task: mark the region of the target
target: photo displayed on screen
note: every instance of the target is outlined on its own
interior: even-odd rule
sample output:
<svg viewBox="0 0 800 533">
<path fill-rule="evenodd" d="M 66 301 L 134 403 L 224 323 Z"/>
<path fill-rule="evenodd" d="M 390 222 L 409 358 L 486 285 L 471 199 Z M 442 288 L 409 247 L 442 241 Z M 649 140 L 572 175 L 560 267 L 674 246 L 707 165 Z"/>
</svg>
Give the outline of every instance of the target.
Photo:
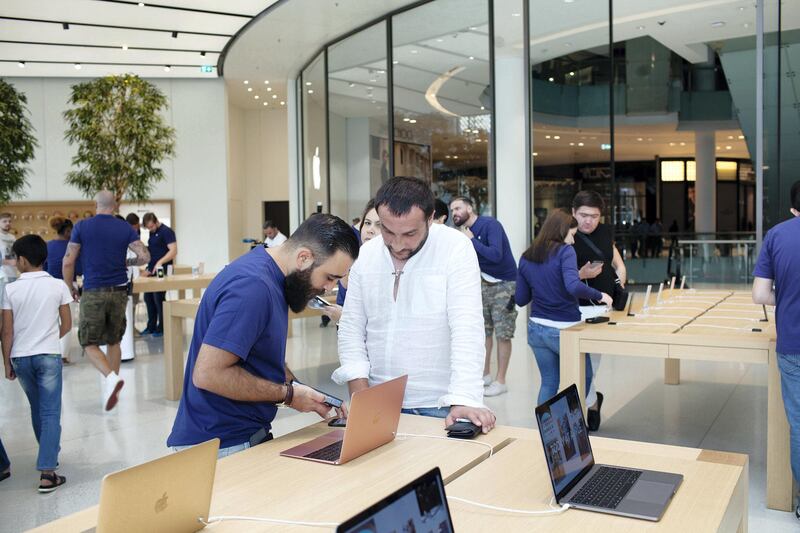
<svg viewBox="0 0 800 533">
<path fill-rule="evenodd" d="M 435 478 L 418 484 L 407 492 L 388 504 L 366 520 L 354 527 L 347 530 L 347 533 L 451 533 L 453 529 L 444 500 L 444 493 L 442 488 Z"/>
<path fill-rule="evenodd" d="M 587 431 L 582 416 L 580 403 L 574 395 L 566 394 L 541 413 L 537 414 L 545 450 L 545 455 L 554 484 L 556 493 L 561 492 L 592 460 Z"/>
</svg>

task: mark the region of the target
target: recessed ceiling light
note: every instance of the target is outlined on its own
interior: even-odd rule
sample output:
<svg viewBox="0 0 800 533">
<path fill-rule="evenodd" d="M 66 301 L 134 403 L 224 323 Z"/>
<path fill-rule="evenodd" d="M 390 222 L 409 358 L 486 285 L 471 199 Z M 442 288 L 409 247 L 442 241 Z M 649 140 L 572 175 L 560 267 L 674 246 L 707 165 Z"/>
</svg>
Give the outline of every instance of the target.
<svg viewBox="0 0 800 533">
<path fill-rule="evenodd" d="M 481 106 L 480 108 L 481 110 L 485 110 L 485 106 Z"/>
<path fill-rule="evenodd" d="M 546 139 L 550 139 L 551 137 L 550 135 L 546 135 L 545 137 Z"/>
<path fill-rule="evenodd" d="M 408 121 L 410 122 L 408 123 L 414 124 L 418 121 L 416 119 L 412 119 Z"/>
<path fill-rule="evenodd" d="M 739 135 L 738 138 L 739 140 L 743 140 L 744 138 L 744 136 L 743 135 Z"/>
<path fill-rule="evenodd" d="M 554 78 L 553 77 L 549 77 L 548 80 L 550 82 L 554 82 Z"/>
<path fill-rule="evenodd" d="M 456 159 L 458 159 L 458 157 L 459 156 L 455 155 L 451 158 Z"/>
<path fill-rule="evenodd" d="M 575 144 L 574 142 L 570 142 L 569 144 L 570 146 L 574 146 Z"/>
<path fill-rule="evenodd" d="M 170 72 L 171 71 L 171 67 L 168 65 L 166 65 L 163 70 L 166 72 Z"/>
<path fill-rule="evenodd" d="M 268 106 L 268 102 L 266 101 L 264 102 L 263 103 L 264 106 Z"/>
<path fill-rule="evenodd" d="M 687 143 L 683 142 L 678 143 L 681 145 L 679 146 L 685 146 L 685 144 Z"/>
<path fill-rule="evenodd" d="M 564 0 L 564 3 L 572 3 L 575 1 L 573 0 Z"/>
<path fill-rule="evenodd" d="M 314 93 L 313 89 L 309 89 L 307 92 L 308 94 L 312 94 Z"/>
<path fill-rule="evenodd" d="M 418 54 L 418 50 L 414 49 L 413 49 L 409 52 L 412 54 Z"/>
<path fill-rule="evenodd" d="M 730 134 L 727 138 L 730 140 L 732 140 L 734 137 L 731 135 Z"/>
<path fill-rule="evenodd" d="M 583 142 L 579 142 L 578 145 L 580 147 L 584 146 L 584 143 Z"/>
<path fill-rule="evenodd" d="M 245 80 L 242 82 L 246 85 L 248 85 L 249 84 L 249 80 Z"/>
<path fill-rule="evenodd" d="M 560 140 L 561 137 L 557 135 L 556 135 L 552 138 L 555 140 Z"/>
<path fill-rule="evenodd" d="M 716 28 L 724 27 L 726 23 L 723 21 L 715 21 L 710 23 L 711 27 Z"/>
<path fill-rule="evenodd" d="M 670 146 L 675 146 L 675 143 L 674 142 L 670 142 L 669 145 Z"/>
<path fill-rule="evenodd" d="M 728 145 L 726 146 L 725 147 L 726 150 L 731 150 L 732 148 L 732 146 Z"/>
<path fill-rule="evenodd" d="M 281 101 L 280 104 L 282 106 L 286 105 L 285 104 L 285 101 Z"/>
<path fill-rule="evenodd" d="M 145 3 L 143 2 L 139 2 L 138 5 L 140 7 L 144 7 L 145 5 Z"/>
<path fill-rule="evenodd" d="M 720 150 L 722 148 L 720 146 L 716 146 L 716 150 Z"/>
<path fill-rule="evenodd" d="M 83 66 L 79 63 L 75 63 L 74 66 L 74 67 L 76 70 L 80 70 L 82 67 Z"/>
<path fill-rule="evenodd" d="M 258 100 L 260 97 L 259 95 L 254 95 L 254 99 Z"/>
<path fill-rule="evenodd" d="M 376 72 L 379 74 L 385 74 L 385 70 L 381 69 Z"/>
<path fill-rule="evenodd" d="M 532 154 L 534 157 L 539 155 L 538 152 L 533 152 Z"/>
<path fill-rule="evenodd" d="M 403 122 L 408 122 L 410 119 L 408 117 L 404 117 L 403 120 Z"/>
<path fill-rule="evenodd" d="M 445 157 L 446 159 L 450 159 L 451 157 L 450 155 L 446 155 Z"/>
<path fill-rule="evenodd" d="M 277 99 L 277 95 L 275 94 L 273 94 L 272 97 L 273 99 Z"/>
<path fill-rule="evenodd" d="M 572 71 L 570 73 L 569 71 L 569 76 L 572 77 L 576 74 L 574 73 L 576 72 Z"/>
<path fill-rule="evenodd" d="M 469 56 L 470 61 L 471 60 L 473 60 L 476 58 L 473 56 Z"/>
<path fill-rule="evenodd" d="M 267 92 L 272 92 L 272 88 L 270 87 L 268 87 L 266 88 Z"/>
<path fill-rule="evenodd" d="M 123 49 L 121 50 L 128 50 L 128 46 L 127 44 L 123 44 L 121 48 Z"/>
<path fill-rule="evenodd" d="M 19 61 L 18 64 L 19 68 L 25 68 L 26 65 L 24 61 Z"/>
<path fill-rule="evenodd" d="M 248 92 L 252 92 L 253 90 L 253 88 L 252 87 L 248 87 L 247 90 Z"/>
<path fill-rule="evenodd" d="M 519 17 L 522 15 L 519 13 L 512 13 L 511 16 L 514 17 Z"/>
<path fill-rule="evenodd" d="M 444 41 L 443 39 L 439 38 L 438 39 L 437 37 L 436 42 L 440 43 Z"/>
<path fill-rule="evenodd" d="M 639 142 L 643 141 L 643 138 L 639 137 L 638 136 L 637 141 L 641 141 Z"/>
<path fill-rule="evenodd" d="M 267 85 L 269 85 L 270 81 L 269 83 L 269 80 L 264 80 L 264 84 Z"/>
<path fill-rule="evenodd" d="M 477 27 L 473 26 L 470 26 L 469 29 L 473 31 L 477 30 Z"/>
<path fill-rule="evenodd" d="M 399 61 L 398 60 L 394 60 L 392 61 L 393 65 L 395 65 L 399 63 Z"/>
</svg>

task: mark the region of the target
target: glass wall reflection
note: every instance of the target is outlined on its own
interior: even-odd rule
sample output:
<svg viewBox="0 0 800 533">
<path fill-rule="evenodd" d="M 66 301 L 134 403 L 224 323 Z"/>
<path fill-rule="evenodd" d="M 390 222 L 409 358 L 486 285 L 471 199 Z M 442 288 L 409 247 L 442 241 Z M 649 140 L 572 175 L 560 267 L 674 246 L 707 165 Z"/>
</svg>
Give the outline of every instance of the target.
<svg viewBox="0 0 800 533">
<path fill-rule="evenodd" d="M 491 213 L 491 200 L 489 195 L 491 130 L 491 109 L 489 21 L 489 3 L 485 0 L 437 0 L 393 17 L 393 27 L 394 175 L 415 176 L 430 183 L 435 195 L 447 202 L 452 196 L 465 195 L 473 198 L 480 213 Z"/>
<path fill-rule="evenodd" d="M 386 22 L 381 22 L 331 46 L 328 51 L 328 80 L 329 102 L 331 212 L 349 220 L 360 216 L 365 205 L 390 174 L 388 122 L 387 63 L 386 53 L 387 47 Z"/>
<path fill-rule="evenodd" d="M 300 80 L 300 89 L 302 96 L 302 126 L 304 193 L 304 218 L 315 212 L 329 212 L 330 208 L 328 204 L 327 145 L 326 131 L 327 129 L 325 87 L 325 68 L 324 53 L 320 53 L 302 73 Z"/>
</svg>

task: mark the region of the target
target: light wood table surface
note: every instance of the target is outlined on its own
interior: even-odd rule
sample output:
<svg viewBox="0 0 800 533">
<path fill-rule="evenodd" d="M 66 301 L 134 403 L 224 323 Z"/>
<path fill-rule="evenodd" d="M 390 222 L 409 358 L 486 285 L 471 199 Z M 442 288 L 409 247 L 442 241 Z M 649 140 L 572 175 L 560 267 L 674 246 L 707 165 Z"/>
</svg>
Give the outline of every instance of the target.
<svg viewBox="0 0 800 533">
<path fill-rule="evenodd" d="M 322 422 L 220 460 L 217 465 L 210 511 L 211 516 L 226 515 L 260 516 L 283 519 L 322 522 L 341 522 L 436 466 L 440 468 L 446 483 L 456 479 L 489 456 L 489 448 L 470 441 L 417 437 L 399 437 L 392 442 L 343 465 L 335 466 L 279 456 L 279 452 L 333 430 Z M 93 507 L 44 525 L 34 530 L 38 532 L 84 531 L 96 525 L 98 507 Z M 445 437 L 444 420 L 402 414 L 398 432 Z M 214 524 L 211 532 L 261 531 L 310 531 L 306 528 L 250 522 L 233 521 Z M 476 438 L 498 450 L 510 443 L 510 439 L 500 431 Z"/>
<path fill-rule="evenodd" d="M 759 322 L 763 315 L 762 307 L 753 303 L 748 294 L 714 291 L 676 291 L 664 291 L 662 304 L 649 306 L 646 315 L 639 309 L 635 317 L 627 317 L 624 312 L 611 312 L 611 319 L 616 325 L 583 323 L 562 331 L 560 341 L 560 363 L 561 389 L 575 382 L 582 402 L 585 396 L 585 353 L 661 358 L 665 363 L 665 384 L 680 384 L 680 359 L 765 364 L 769 367 L 768 391 L 767 504 L 769 508 L 787 511 L 793 510 L 794 489 L 790 465 L 788 424 L 783 407 L 775 348 L 774 313 L 768 308 L 769 322 Z M 679 311 L 687 313 L 680 318 L 666 315 Z M 742 431 L 753 431 L 750 426 Z"/>
<path fill-rule="evenodd" d="M 485 509 L 450 499 L 449 505 L 455 528 L 459 532 L 515 531 L 600 532 L 652 531 L 721 532 L 747 532 L 748 459 L 746 455 L 716 452 L 695 449 L 590 437 L 595 458 L 600 463 L 673 472 L 683 474 L 684 480 L 659 523 L 573 509 L 558 515 L 533 516 L 507 513 Z M 536 432 L 530 431 L 537 441 L 520 438 L 448 485 L 446 491 L 448 496 L 455 496 L 484 504 L 520 510 L 547 510 L 554 496 L 541 443 Z"/>
<path fill-rule="evenodd" d="M 136 278 L 133 283 L 133 293 L 161 292 L 177 290 L 180 300 L 185 299 L 187 290 L 191 290 L 193 297 L 199 297 L 201 290 L 206 289 L 217 274 L 211 273 L 195 276 L 190 273 L 188 274 L 175 274 L 161 278 L 153 276 L 143 277 Z"/>
</svg>

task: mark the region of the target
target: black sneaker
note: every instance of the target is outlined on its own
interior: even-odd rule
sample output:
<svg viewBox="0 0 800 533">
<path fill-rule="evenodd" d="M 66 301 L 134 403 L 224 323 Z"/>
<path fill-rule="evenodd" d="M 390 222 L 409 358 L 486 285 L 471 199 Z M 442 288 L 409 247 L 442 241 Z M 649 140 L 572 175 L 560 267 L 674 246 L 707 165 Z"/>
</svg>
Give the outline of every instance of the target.
<svg viewBox="0 0 800 533">
<path fill-rule="evenodd" d="M 800 520 L 800 505 L 798 505 L 795 510 L 795 515 L 798 520 Z"/>
<path fill-rule="evenodd" d="M 603 399 L 604 399 L 603 394 L 598 392 L 597 395 L 596 409 L 588 409 L 587 414 L 587 423 L 589 431 L 598 431 L 601 422 L 601 418 L 600 411 L 602 407 Z"/>
</svg>

